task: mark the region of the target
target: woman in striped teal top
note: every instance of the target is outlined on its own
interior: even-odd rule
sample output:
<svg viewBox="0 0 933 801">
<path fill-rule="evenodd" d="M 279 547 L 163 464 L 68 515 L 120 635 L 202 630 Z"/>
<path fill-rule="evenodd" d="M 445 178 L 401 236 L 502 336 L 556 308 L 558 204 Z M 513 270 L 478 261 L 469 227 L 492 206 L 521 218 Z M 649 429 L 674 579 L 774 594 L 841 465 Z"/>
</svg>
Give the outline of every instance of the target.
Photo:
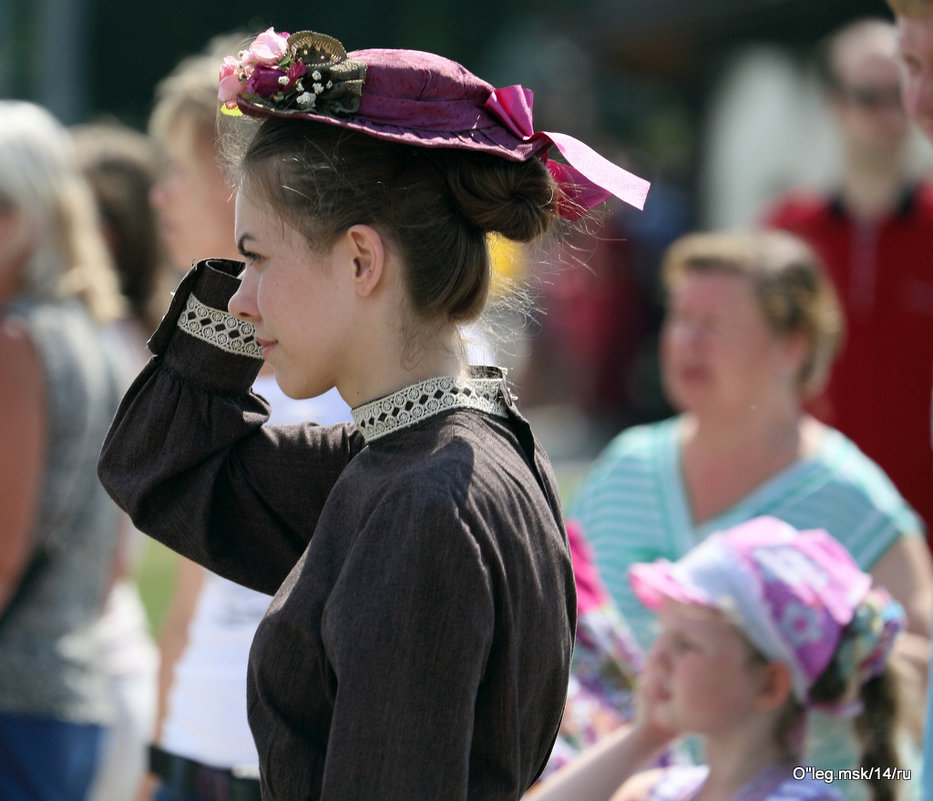
<svg viewBox="0 0 933 801">
<path fill-rule="evenodd" d="M 569 514 L 583 526 L 606 585 L 644 648 L 654 638 L 649 617 L 632 595 L 626 575 L 629 564 L 663 558 L 675 560 L 711 533 L 759 515 L 773 515 L 801 529 L 824 528 L 845 545 L 862 568 L 891 590 L 907 611 L 908 627 L 898 650 L 920 677 L 929 659 L 933 572 L 921 522 L 884 473 L 845 436 L 806 413 L 804 403 L 819 392 L 841 336 L 842 320 L 835 295 L 814 254 L 801 241 L 780 232 L 691 234 L 672 245 L 663 268 L 669 296 L 661 348 L 663 376 L 669 400 L 683 413 L 671 420 L 627 430 L 610 443 L 584 481 Z M 840 741 L 827 753 L 828 742 L 819 751 L 818 767 L 855 767 L 845 761 L 856 750 Z M 841 739 L 844 728 L 829 732 L 822 720 L 810 734 Z"/>
</svg>

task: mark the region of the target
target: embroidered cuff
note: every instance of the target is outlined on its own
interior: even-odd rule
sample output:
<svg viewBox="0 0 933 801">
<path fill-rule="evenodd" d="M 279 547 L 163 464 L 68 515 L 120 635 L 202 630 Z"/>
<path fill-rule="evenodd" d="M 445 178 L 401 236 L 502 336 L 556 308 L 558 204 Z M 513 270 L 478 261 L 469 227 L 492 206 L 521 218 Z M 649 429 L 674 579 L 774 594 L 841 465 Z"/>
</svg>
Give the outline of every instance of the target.
<svg viewBox="0 0 933 801">
<path fill-rule="evenodd" d="M 253 326 L 229 314 L 226 310 L 228 302 L 239 286 L 239 276 L 244 264 L 233 260 L 209 259 L 196 263 L 178 286 L 169 309 L 149 343 L 149 349 L 156 355 L 163 356 L 174 370 L 187 378 L 220 391 L 242 393 L 249 388 L 263 363 L 261 349 L 255 341 Z"/>
<path fill-rule="evenodd" d="M 214 308 L 202 303 L 193 292 L 188 296 L 183 313 L 178 317 L 177 326 L 183 331 L 228 353 L 262 359 L 262 350 L 255 338 L 255 330 L 252 324 L 238 319 L 226 311 Z"/>
</svg>

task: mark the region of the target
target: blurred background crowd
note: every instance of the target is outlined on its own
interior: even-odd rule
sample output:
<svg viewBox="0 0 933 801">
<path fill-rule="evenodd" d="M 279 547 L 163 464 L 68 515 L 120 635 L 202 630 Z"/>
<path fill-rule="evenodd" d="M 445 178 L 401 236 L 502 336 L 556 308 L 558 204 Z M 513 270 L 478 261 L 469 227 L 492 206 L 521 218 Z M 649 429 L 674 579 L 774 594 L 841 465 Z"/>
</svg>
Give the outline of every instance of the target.
<svg viewBox="0 0 933 801">
<path fill-rule="evenodd" d="M 792 189 L 831 190 L 842 183 L 846 145 L 834 123 L 819 56 L 819 43 L 835 28 L 866 15 L 891 19 L 887 6 L 876 0 L 854 0 L 845 4 L 799 0 L 721 1 L 699 4 L 669 0 L 593 0 L 570 7 L 560 2 L 478 2 L 468 7 L 446 2 L 387 2 L 362 0 L 351 15 L 338 6 L 316 8 L 311 22 L 348 46 L 397 46 L 445 53 L 495 84 L 518 81 L 535 89 L 535 122 L 542 131 L 553 125 L 580 137 L 654 183 L 644 212 L 617 207 L 601 233 L 603 241 L 580 256 L 593 270 L 550 271 L 551 263 L 525 272 L 524 254 L 507 253 L 505 269 L 532 278 L 535 305 L 551 319 L 525 320 L 532 341 L 509 343 L 504 357 L 514 359 L 526 406 L 561 406 L 557 414 L 575 413 L 556 430 L 555 455 L 590 457 L 620 427 L 667 416 L 671 411 L 658 381 L 655 340 L 662 313 L 656 266 L 664 247 L 685 231 L 746 225 L 764 220 L 776 198 Z M 90 0 L 1 0 L 0 11 L 0 97 L 30 99 L 46 107 L 65 125 L 110 119 L 144 131 L 152 108 L 154 87 L 183 57 L 200 51 L 211 37 L 236 31 L 245 35 L 275 24 L 280 31 L 309 25 L 304 9 L 260 2 L 130 4 Z M 908 130 L 887 143 L 910 172 L 923 171 L 933 163 L 931 148 Z"/>
<path fill-rule="evenodd" d="M 495 86 L 518 81 L 535 91 L 535 126 L 573 134 L 653 183 L 643 213 L 611 203 L 600 220 L 551 249 L 524 251 L 504 241 L 490 243 L 501 297 L 509 285 L 521 287 L 526 305 L 493 305 L 486 344 L 508 369 L 520 403 L 554 462 L 568 509 L 585 518 L 577 498 L 595 459 L 618 433 L 697 409 L 676 376 L 664 375 L 659 349 L 668 294 L 661 268 L 670 245 L 687 233 L 764 225 L 791 231 L 814 248 L 838 294 L 845 332 L 825 389 L 787 396 L 845 436 L 886 475 L 871 496 L 901 534 L 923 535 L 933 521 L 933 455 L 930 444 L 933 343 L 933 196 L 925 181 L 933 166 L 933 148 L 914 132 L 901 105 L 893 34 L 884 0 L 708 0 L 616 0 L 475 2 L 362 0 L 313 8 L 253 1 L 128 3 L 111 0 L 0 0 L 0 99 L 31 101 L 68 129 L 69 168 L 96 198 L 101 249 L 119 277 L 110 311 L 87 304 L 113 344 L 106 392 L 88 364 L 79 378 L 52 366 L 42 379 L 14 363 L 16 335 L 0 374 L 26 388 L 10 415 L 34 402 L 44 386 L 94 386 L 81 396 L 88 427 L 72 434 L 61 428 L 68 400 L 13 434 L 34 464 L 49 438 L 93 437 L 145 356 L 144 343 L 167 305 L 170 290 L 193 259 L 236 255 L 228 188 L 213 163 L 212 110 L 204 114 L 204 91 L 229 43 L 274 25 L 278 31 L 315 27 L 348 47 L 400 47 L 436 51 L 459 61 Z M 157 731 L 184 752 L 198 719 L 235 735 L 214 753 L 193 749 L 208 764 L 250 760 L 251 741 L 241 721 L 225 718 L 225 698 L 195 706 L 197 670 L 239 666 L 265 602 L 212 579 L 142 538 L 123 520 L 94 523 L 109 530 L 82 552 L 86 564 L 108 564 L 95 581 L 74 587 L 89 610 L 96 592 L 107 591 L 98 626 L 120 710 L 97 713 L 97 691 L 88 690 L 86 708 L 71 698 L 68 714 L 89 720 L 123 721 L 130 736 L 112 739 L 102 753 L 123 769 L 101 770 L 96 779 L 97 800 L 129 798 L 145 772 L 143 747 Z M 0 283 L 0 301 L 20 310 L 39 351 L 72 336 L 38 326 L 39 312 L 16 306 L 33 267 L 0 241 L 0 259 L 19 264 L 25 277 L 13 287 Z M 916 572 L 904 578 L 905 604 L 913 631 L 929 639 L 930 577 L 925 547 Z M 265 376 L 264 389 L 280 419 L 345 420 L 347 409 L 333 395 L 310 406 L 291 405 Z M 17 168 L 29 162 L 11 146 L 0 158 L 0 226 L 9 205 L 29 204 L 16 195 Z M 38 571 L 29 590 L 42 598 L 47 577 L 33 563 L 25 534 L 0 560 L 16 577 Z M 2 493 L 5 525 L 17 526 L 12 492 L 57 517 L 45 508 L 52 486 L 17 485 L 12 477 Z M 0 655 L 0 703 L 21 692 L 11 677 L 30 665 Z M 881 562 L 896 536 L 855 553 L 866 570 Z M 639 645 L 619 638 L 619 665 L 637 666 Z M 23 109 L 0 104 L 0 151 L 4 133 Z M 595 539 L 596 561 L 605 573 L 612 547 Z M 172 682 L 189 716 L 170 716 Z M 23 130 L 54 131 L 55 122 L 25 120 Z M 62 239 L 65 223 L 48 221 L 45 237 Z M 59 268 L 67 274 L 76 256 L 63 250 Z M 48 600 L 50 610 L 69 606 L 68 595 Z M 31 647 L 25 634 L 0 648 Z M 67 527 L 43 543 L 52 553 Z M 19 469 L 7 463 L 0 473 L 6 479 Z M 227 622 L 211 628 L 210 613 Z M 862 459 L 842 449 L 838 459 Z M 42 668 L 55 672 L 55 655 Z M 849 38 L 826 39 L 842 29 Z"/>
</svg>

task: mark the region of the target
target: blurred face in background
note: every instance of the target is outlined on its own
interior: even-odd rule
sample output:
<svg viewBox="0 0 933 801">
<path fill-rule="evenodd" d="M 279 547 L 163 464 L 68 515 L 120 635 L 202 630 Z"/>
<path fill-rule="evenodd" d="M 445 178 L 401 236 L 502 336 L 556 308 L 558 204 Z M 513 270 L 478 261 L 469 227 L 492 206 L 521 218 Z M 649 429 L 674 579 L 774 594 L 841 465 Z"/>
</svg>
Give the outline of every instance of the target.
<svg viewBox="0 0 933 801">
<path fill-rule="evenodd" d="M 151 203 L 159 215 L 161 236 L 174 266 L 184 272 L 194 261 L 211 257 L 239 258 L 234 239 L 234 224 L 235 208 L 234 195 L 215 159 L 213 132 L 200 130 L 193 124 L 179 121 L 173 130 L 173 137 L 163 143 L 168 161 L 167 170 L 151 191 Z"/>
<path fill-rule="evenodd" d="M 658 613 L 659 633 L 649 651 L 643 678 L 652 703 L 651 713 L 657 724 L 674 731 L 691 732 L 711 736 L 743 729 L 759 708 L 759 697 L 765 678 L 764 663 L 753 660 L 751 648 L 736 628 L 718 611 L 664 599 Z"/>
<path fill-rule="evenodd" d="M 732 419 L 750 412 L 761 414 L 778 392 L 784 399 L 796 395 L 797 364 L 787 339 L 776 334 L 769 324 L 749 278 L 724 271 L 686 272 L 671 289 L 661 340 L 661 365 L 665 389 L 670 402 L 680 410 L 710 417 Z"/>
<path fill-rule="evenodd" d="M 909 129 L 909 120 L 904 108 L 901 93 L 901 71 L 896 54 L 895 32 L 883 25 L 862 36 L 840 43 L 835 53 L 833 63 L 836 85 L 833 97 L 833 106 L 842 132 L 846 147 L 857 155 L 868 158 L 899 153 L 904 146 Z"/>
<path fill-rule="evenodd" d="M 903 67 L 903 98 L 907 111 L 926 137 L 933 143 L 933 9 L 924 14 L 908 15 L 899 14 L 897 22 L 899 48 Z"/>
</svg>

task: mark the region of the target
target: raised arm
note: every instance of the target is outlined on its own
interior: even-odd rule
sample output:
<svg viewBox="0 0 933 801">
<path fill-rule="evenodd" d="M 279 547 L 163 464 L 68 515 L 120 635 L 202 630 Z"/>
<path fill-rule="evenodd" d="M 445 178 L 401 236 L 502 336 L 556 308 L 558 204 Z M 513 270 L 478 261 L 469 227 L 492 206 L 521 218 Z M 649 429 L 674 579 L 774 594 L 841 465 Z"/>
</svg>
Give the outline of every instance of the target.
<svg viewBox="0 0 933 801">
<path fill-rule="evenodd" d="M 262 364 L 261 353 L 252 336 L 252 328 L 226 313 L 227 301 L 238 285 L 239 262 L 214 260 L 197 264 L 180 284 L 169 310 L 149 344 L 154 355 L 124 397 L 105 442 L 99 464 L 99 476 L 112 497 L 129 513 L 137 527 L 189 558 L 230 579 L 263 592 L 274 593 L 305 548 L 333 483 L 362 445 L 362 438 L 352 426 L 263 426 L 268 417 L 267 402 L 249 390 Z"/>
</svg>

